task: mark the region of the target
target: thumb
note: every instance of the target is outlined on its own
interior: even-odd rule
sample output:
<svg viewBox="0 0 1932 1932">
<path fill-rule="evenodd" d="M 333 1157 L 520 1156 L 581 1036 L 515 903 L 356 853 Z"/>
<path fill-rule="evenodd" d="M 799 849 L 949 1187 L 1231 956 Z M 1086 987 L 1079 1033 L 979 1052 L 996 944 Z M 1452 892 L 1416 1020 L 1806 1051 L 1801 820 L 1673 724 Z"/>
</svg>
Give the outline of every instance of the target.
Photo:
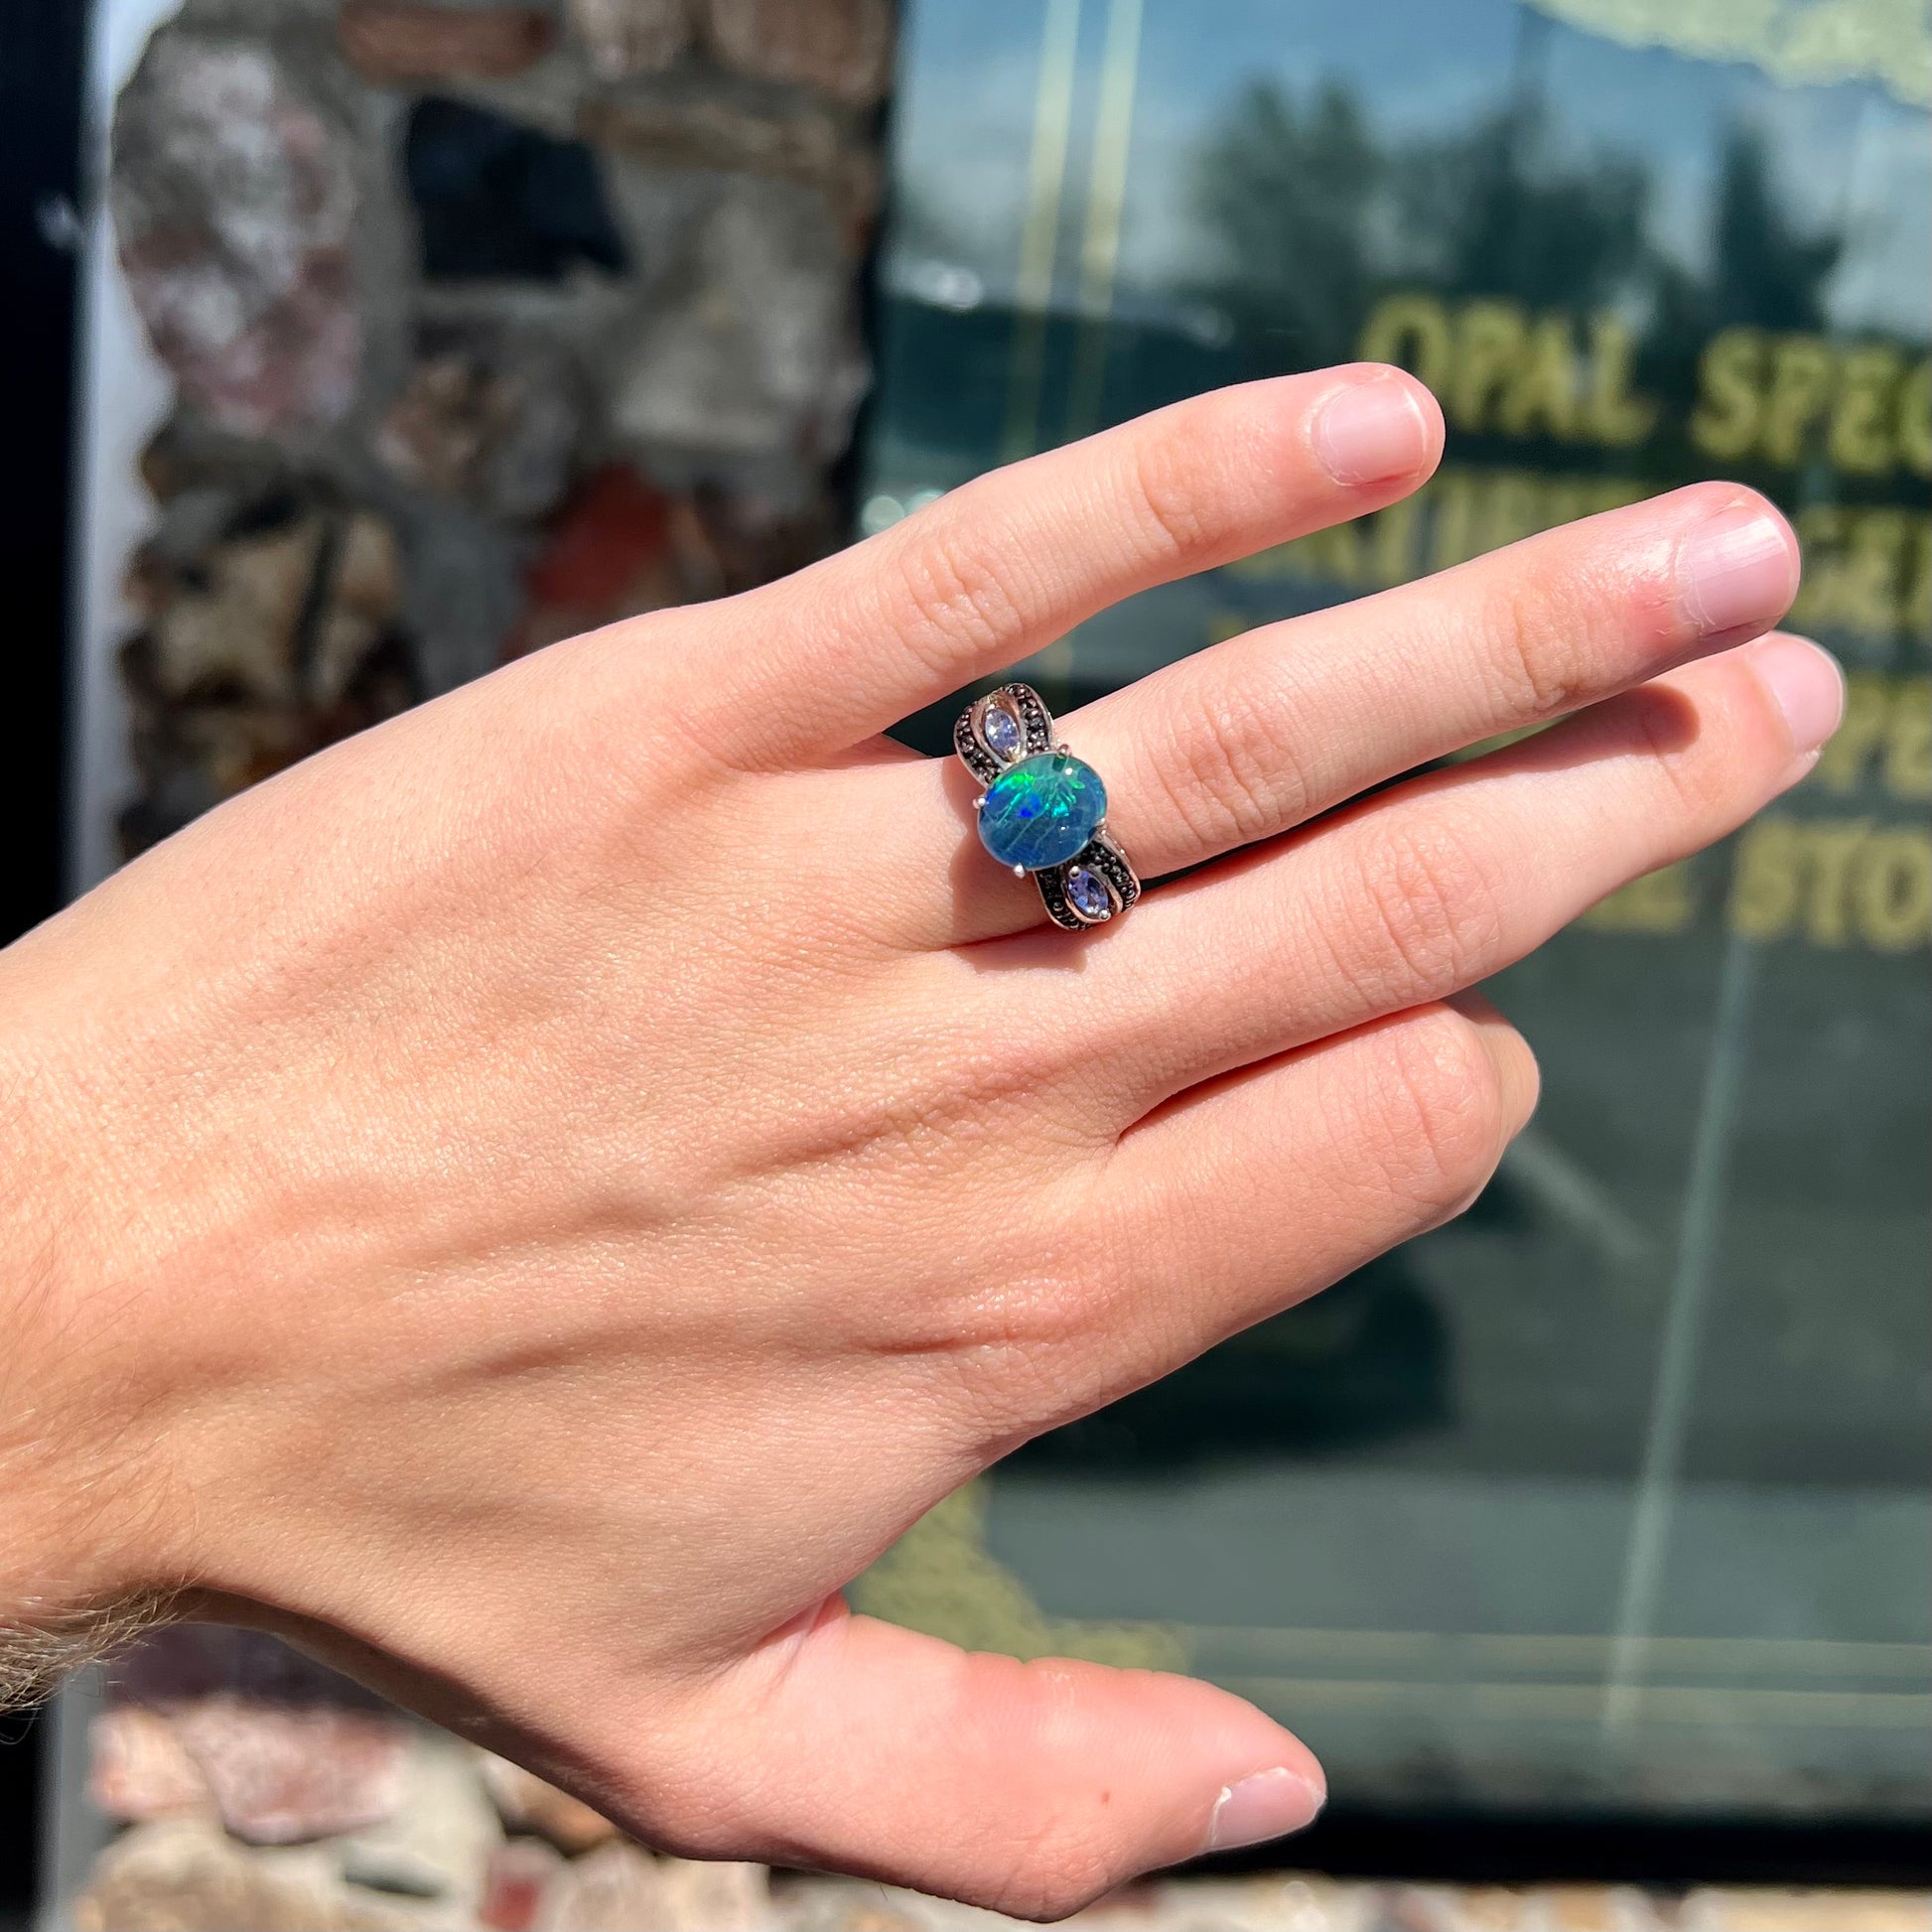
<svg viewBox="0 0 1932 1932">
<path fill-rule="evenodd" d="M 1183 1677 L 1055 1659 L 1027 1663 L 959 1648 L 850 1611 L 837 1597 L 708 1686 L 684 1739 L 697 1747 L 669 1779 L 661 1760 L 649 1772 L 651 1837 L 683 1853 L 859 1872 L 1029 1918 L 1057 1919 L 1138 1872 L 1304 1828 L 1320 1808 L 1326 1786 L 1313 1756 L 1288 1731 L 1235 1696 Z"/>
</svg>

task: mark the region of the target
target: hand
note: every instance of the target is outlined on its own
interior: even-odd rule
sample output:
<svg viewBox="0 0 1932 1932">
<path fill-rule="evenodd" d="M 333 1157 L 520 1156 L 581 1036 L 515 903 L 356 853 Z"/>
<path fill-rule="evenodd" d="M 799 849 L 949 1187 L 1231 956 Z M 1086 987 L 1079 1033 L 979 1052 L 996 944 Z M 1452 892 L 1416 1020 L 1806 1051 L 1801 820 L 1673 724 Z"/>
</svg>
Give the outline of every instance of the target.
<svg viewBox="0 0 1932 1932">
<path fill-rule="evenodd" d="M 0 1432 L 16 1507 L 0 1609 L 54 1615 L 140 1589 L 179 1589 L 191 1611 L 268 1625 L 542 1772 L 664 1849 L 860 1870 L 1024 1914 L 1058 1915 L 1136 1870 L 1298 1827 L 1317 1808 L 1321 1774 L 1296 1739 L 1237 1698 L 1181 1678 L 979 1656 L 846 1612 L 839 1589 L 929 1506 L 1018 1444 L 1154 1378 L 1467 1204 L 1534 1104 L 1530 1051 L 1468 989 L 1625 881 L 1721 836 L 1805 772 L 1840 704 L 1831 660 L 1767 628 L 1795 591 L 1796 547 L 1776 512 L 1743 488 L 1705 484 L 1548 534 L 1421 584 L 1239 636 L 1061 721 L 1110 786 L 1111 823 L 1146 878 L 1204 867 L 1085 936 L 1043 925 L 1036 896 L 978 850 L 967 774 L 876 737 L 897 718 L 1038 648 L 1115 600 L 1399 498 L 1434 465 L 1441 418 L 1408 377 L 1364 366 L 1209 394 L 969 484 L 895 528 L 775 587 L 578 637 L 337 748 L 209 814 L 0 957 L 14 1368 Z M 1342 802 L 1474 740 L 1582 712 L 1494 755 Z"/>
</svg>

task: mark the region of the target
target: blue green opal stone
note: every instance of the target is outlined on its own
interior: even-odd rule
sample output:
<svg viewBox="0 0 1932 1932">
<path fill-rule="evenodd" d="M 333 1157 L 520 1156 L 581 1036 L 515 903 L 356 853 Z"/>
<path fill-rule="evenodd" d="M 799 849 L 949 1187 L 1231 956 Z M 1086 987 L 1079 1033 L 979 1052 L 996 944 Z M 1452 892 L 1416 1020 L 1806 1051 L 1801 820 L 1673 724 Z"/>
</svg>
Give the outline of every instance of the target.
<svg viewBox="0 0 1932 1932">
<path fill-rule="evenodd" d="M 978 820 L 979 835 L 987 851 L 1003 865 L 1039 871 L 1068 861 L 1084 848 L 1105 817 L 1106 793 L 1099 775 L 1081 759 L 1064 753 L 1046 753 L 1025 759 L 1002 772 L 988 787 Z"/>
</svg>

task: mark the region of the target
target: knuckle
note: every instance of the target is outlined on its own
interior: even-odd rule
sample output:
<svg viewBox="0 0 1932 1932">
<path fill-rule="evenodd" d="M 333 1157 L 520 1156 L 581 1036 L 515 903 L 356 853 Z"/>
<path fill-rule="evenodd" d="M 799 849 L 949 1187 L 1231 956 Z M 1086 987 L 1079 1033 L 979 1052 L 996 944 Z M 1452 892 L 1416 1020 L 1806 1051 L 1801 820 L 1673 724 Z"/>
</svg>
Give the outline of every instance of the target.
<svg viewBox="0 0 1932 1932">
<path fill-rule="evenodd" d="M 1441 997 L 1482 976 L 1502 948 L 1502 888 L 1476 842 L 1439 815 L 1424 823 L 1387 829 L 1365 856 L 1361 871 L 1361 894 L 1370 914 L 1369 962 L 1357 977 L 1364 990 L 1404 1005 Z"/>
<path fill-rule="evenodd" d="M 989 1451 L 1001 1451 L 1090 1406 L 1091 1384 L 1117 1343 L 1132 1289 L 1109 1261 L 1108 1243 L 1076 1225 L 1062 1229 L 1048 1213 L 1030 1220 L 1018 1250 L 1028 1255 L 1028 1265 L 951 1302 L 940 1316 L 941 1330 L 930 1339 L 944 1360 L 965 1425 Z"/>
<path fill-rule="evenodd" d="M 1060 1419 L 1078 1368 L 1100 1345 L 1098 1307 L 1107 1299 L 1092 1292 L 1088 1283 L 1063 1274 L 1033 1272 L 1024 1280 L 978 1298 L 961 1314 L 947 1348 L 965 1413 L 977 1440 L 991 1448 L 1013 1445 Z"/>
<path fill-rule="evenodd" d="M 1183 560 L 1198 553 L 1208 541 L 1210 518 L 1203 502 L 1199 467 L 1192 452 L 1171 434 L 1141 435 L 1134 440 L 1127 467 L 1127 496 L 1146 547 L 1155 561 Z"/>
<path fill-rule="evenodd" d="M 1119 1883 L 1124 1874 L 1118 1854 L 1098 1828 L 1098 1822 L 1074 1804 L 1065 1804 L 1040 1817 L 1009 1850 L 1003 1867 L 983 1892 L 983 1902 L 992 1909 L 1029 1922 L 1052 1922 L 1069 1916 Z M 1037 1661 L 1019 1667 L 1031 1678 L 1059 1667 Z"/>
<path fill-rule="evenodd" d="M 1048 1872 L 1032 1869 L 1016 1870 L 991 1889 L 987 1902 L 992 1910 L 1023 1921 L 1049 1924 L 1067 1918 L 1114 1887 L 1120 1879 L 1112 1862 L 1077 1847 L 1060 1853 L 1061 1866 Z"/>
<path fill-rule="evenodd" d="M 1475 1027 L 1450 1008 L 1439 1008 L 1413 1016 L 1389 1031 L 1389 1078 L 1377 1084 L 1383 1109 L 1378 1125 L 1385 1179 L 1394 1191 L 1431 1215 L 1454 1208 L 1486 1182 L 1500 1158 L 1508 1132 L 1501 1080 Z"/>
<path fill-rule="evenodd" d="M 1736 794 L 1740 766 L 1731 759 L 1708 756 L 1708 743 L 1685 734 L 1680 708 L 1663 694 L 1640 690 L 1626 694 L 1625 705 L 1634 718 L 1637 741 L 1662 790 L 1665 808 L 1658 818 L 1662 823 L 1674 819 L 1698 826 L 1725 813 Z"/>
<path fill-rule="evenodd" d="M 899 555 L 890 601 L 894 627 L 904 644 L 936 675 L 952 674 L 962 661 L 991 661 L 1016 644 L 1028 631 L 1027 598 L 1010 562 L 998 560 L 973 545 L 948 545 L 941 534 L 936 540 L 920 533 Z"/>
<path fill-rule="evenodd" d="M 1171 724 L 1166 757 L 1158 760 L 1168 807 L 1196 841 L 1205 846 L 1222 847 L 1243 844 L 1271 835 L 1305 815 L 1308 789 L 1292 748 L 1280 742 L 1259 715 L 1224 703 L 1192 705 L 1176 711 Z"/>
<path fill-rule="evenodd" d="M 1562 715 L 1576 705 L 1579 689 L 1569 648 L 1553 647 L 1553 640 L 1573 633 L 1577 618 L 1561 588 L 1505 572 L 1492 593 L 1481 626 L 1489 646 L 1483 656 L 1493 687 L 1494 716 L 1535 721 Z"/>
</svg>

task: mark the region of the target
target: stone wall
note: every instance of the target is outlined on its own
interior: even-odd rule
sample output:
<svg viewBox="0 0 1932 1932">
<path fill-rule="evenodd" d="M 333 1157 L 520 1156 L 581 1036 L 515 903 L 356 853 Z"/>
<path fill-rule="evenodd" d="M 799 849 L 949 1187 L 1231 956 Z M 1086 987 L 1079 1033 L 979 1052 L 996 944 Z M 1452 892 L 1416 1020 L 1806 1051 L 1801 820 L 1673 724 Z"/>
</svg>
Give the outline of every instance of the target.
<svg viewBox="0 0 1932 1932">
<path fill-rule="evenodd" d="M 335 739 L 544 643 L 621 616 L 732 591 L 785 572 L 840 541 L 848 520 L 832 482 L 867 382 L 858 294 L 880 200 L 879 130 L 894 42 L 889 0 L 570 0 L 567 6 L 428 4 L 426 0 L 191 0 L 154 38 L 114 112 L 109 200 L 118 252 L 141 321 L 179 398 L 142 460 L 159 524 L 128 575 L 140 626 L 121 651 L 139 785 L 120 822 L 124 850 L 137 851 L 227 794 Z"/>
<path fill-rule="evenodd" d="M 859 298 L 881 197 L 880 134 L 895 49 L 891 0 L 557 0 L 552 6 L 417 0 L 188 0 L 154 36 L 114 107 L 107 201 L 131 302 L 176 398 L 139 464 L 156 526 L 126 572 L 136 625 L 119 650 L 137 784 L 118 817 L 124 857 L 309 752 L 532 649 L 615 619 L 742 589 L 785 573 L 843 541 L 850 519 L 835 480 L 867 382 Z M 262 1637 L 200 1629 L 163 1633 L 114 1670 L 111 1706 L 93 1726 L 91 1802 L 121 1828 L 75 1910 L 83 1926 L 679 1925 L 752 1923 L 763 1873 L 655 1861 L 557 1793 L 393 1712 Z"/>
<path fill-rule="evenodd" d="M 71 1915 L 75 1932 L 986 1932 L 1019 1922 L 871 1882 L 770 1873 L 756 1864 L 695 1863 L 651 1855 L 585 1806 L 504 1761 L 389 1710 L 363 1692 L 257 1634 L 180 1628 L 154 1637 L 116 1671 L 116 1699 L 93 1723 L 91 1802 L 126 1827 L 102 1855 Z M 1252 1878 L 1161 1878 L 1129 1886 L 1070 1921 L 1087 1932 L 1925 1932 L 1930 1901 L 1906 1892 L 1703 1889 L 1667 1896 L 1627 1886 L 1479 1887 L 1351 1881 L 1276 1872 Z"/>
</svg>

